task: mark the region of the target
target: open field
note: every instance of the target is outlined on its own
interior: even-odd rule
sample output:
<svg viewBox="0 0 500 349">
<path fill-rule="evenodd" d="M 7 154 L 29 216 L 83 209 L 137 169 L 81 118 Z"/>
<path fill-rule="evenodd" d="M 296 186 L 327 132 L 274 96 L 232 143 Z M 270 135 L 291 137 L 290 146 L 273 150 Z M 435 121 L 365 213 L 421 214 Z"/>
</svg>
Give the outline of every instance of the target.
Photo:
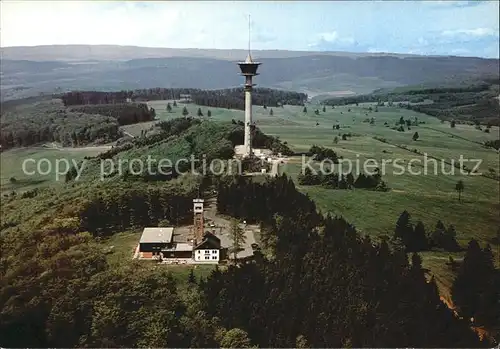
<svg viewBox="0 0 500 349">
<path fill-rule="evenodd" d="M 414 222 L 421 220 L 429 233 L 440 219 L 446 226 L 453 224 L 457 231 L 457 239 L 463 246 L 473 237 L 484 243 L 491 243 L 500 222 L 498 215 L 499 181 L 479 176 L 462 175 L 456 167 L 453 174 L 448 175 L 453 169 L 449 164 L 451 159 L 458 160 L 462 154 L 464 158 L 481 160 L 478 171 L 485 174 L 492 170 L 499 174 L 499 159 L 497 150 L 485 148 L 478 143 L 499 138 L 499 128 L 494 126 L 488 134 L 468 125 L 457 125 L 455 129 L 433 117 L 394 107 L 379 107 L 377 112 L 368 112 L 369 104 L 328 108 L 324 114 L 320 106 L 308 105 L 308 114 L 303 113 L 303 107 L 286 106 L 282 108 L 273 108 L 273 117 L 261 107 L 254 106 L 254 121 L 265 133 L 278 136 L 296 151 L 306 151 L 314 144 L 332 148 L 345 159 L 358 160 L 363 172 L 363 160 L 374 159 L 380 164 L 383 159 L 399 159 L 404 162 L 405 173 L 398 175 L 400 171 L 388 163 L 383 178 L 391 189 L 388 193 L 363 190 L 331 190 L 316 186 L 299 186 L 300 190 L 311 196 L 322 211 L 343 216 L 360 230 L 373 236 L 392 235 L 396 221 L 403 210 L 408 210 Z M 449 287 L 452 275 L 445 265 L 449 253 L 429 252 L 423 254 L 424 265 L 433 271 L 440 286 Z M 210 109 L 214 120 L 244 120 L 244 112 L 219 108 L 201 107 L 204 116 Z M 408 172 L 408 161 L 418 159 L 422 162 L 411 167 L 414 172 L 423 171 L 424 156 L 412 153 L 412 149 L 446 160 L 448 164 L 428 162 L 427 175 L 413 175 Z M 182 103 L 169 114 L 165 109 L 167 101 L 153 101 L 148 104 L 155 108 L 159 120 L 181 117 Z M 425 124 L 412 126 L 410 131 L 400 132 L 391 129 L 401 116 L 406 120 L 416 118 Z M 301 157 L 295 157 L 279 169 L 296 178 L 301 168 Z M 459 203 L 454 184 L 461 179 L 464 183 L 463 202 Z M 199 106 L 187 104 L 187 109 L 194 116 Z M 419 140 L 413 142 L 412 135 L 416 130 L 419 134 Z M 346 140 L 340 139 L 345 132 L 354 135 Z M 375 126 L 362 121 L 374 117 Z M 386 139 L 390 144 L 379 142 L 374 136 Z M 333 130 L 334 123 L 342 126 L 339 130 Z M 409 150 L 399 148 L 391 144 L 406 146 Z M 475 163 L 465 163 L 468 168 L 473 168 Z M 336 135 L 339 139 L 338 144 L 332 142 Z M 319 115 L 313 114 L 316 108 L 321 110 Z M 437 254 L 443 258 L 436 261 Z M 384 127 L 386 121 L 390 127 Z M 453 256 L 460 258 L 460 253 Z"/>
<path fill-rule="evenodd" d="M 102 245 L 107 254 L 107 260 L 113 267 L 117 268 L 132 264 L 137 264 L 138 267 L 147 267 L 156 268 L 159 266 L 154 262 L 132 260 L 134 250 L 136 247 L 141 236 L 142 231 L 136 230 L 138 231 L 128 231 L 115 234 L 108 238 L 102 240 Z M 214 265 L 197 265 L 188 267 L 181 265 L 162 265 L 161 268 L 166 268 L 172 271 L 173 277 L 183 284 L 187 281 L 190 270 L 193 269 L 194 273 L 197 278 L 201 277 L 206 278 L 214 268 Z"/>
<path fill-rule="evenodd" d="M 422 156 L 392 145 L 403 145 L 438 158 L 457 159 L 461 156 L 482 160 L 478 170 L 484 173 L 493 170 L 498 174 L 499 168 L 498 151 L 485 148 L 476 142 L 498 139 L 499 130 L 494 126 L 488 134 L 467 125 L 458 125 L 454 129 L 435 118 L 404 109 L 379 107 L 379 112 L 369 112 L 366 105 L 329 108 L 315 116 L 313 111 L 321 106 L 308 105 L 308 114 L 303 113 L 302 107 L 286 106 L 282 108 L 273 108 L 274 115 L 269 117 L 269 111 L 254 105 L 254 121 L 266 133 L 278 136 L 296 151 L 307 151 L 313 144 L 330 147 L 346 159 L 358 160 L 361 168 L 365 159 L 374 159 L 380 162 L 385 159 L 401 159 L 406 167 L 411 158 L 423 160 Z M 374 235 L 390 234 L 399 215 L 406 208 L 415 220 L 422 220 L 428 230 L 432 230 L 439 218 L 447 225 L 452 224 L 456 226 L 459 241 L 464 245 L 472 236 L 488 243 L 496 232 L 499 191 L 498 181 L 478 176 L 463 176 L 456 168 L 454 176 L 441 174 L 441 163 L 436 167 L 429 161 L 428 175 L 396 174 L 397 169 L 388 163 L 383 178 L 392 190 L 385 193 L 362 190 L 329 190 L 316 186 L 299 187 L 314 199 L 322 211 L 344 216 L 360 230 Z M 54 165 L 56 159 L 81 160 L 86 156 L 93 156 L 103 150 L 96 147 L 55 149 L 33 147 L 9 150 L 1 153 L 1 188 L 3 192 L 10 190 L 28 190 L 41 185 L 47 185 L 56 182 L 55 174 L 30 176 L 23 173 L 22 164 L 25 159 L 32 158 L 37 161 L 45 157 Z M 243 111 L 207 107 L 187 104 L 187 108 L 193 116 L 200 107 L 205 116 L 210 109 L 213 120 L 244 120 Z M 179 103 L 170 114 L 166 112 L 167 101 L 151 101 L 148 106 L 155 108 L 158 121 L 181 117 L 183 104 Z M 402 116 L 426 123 L 412 127 L 411 131 L 399 132 L 384 126 L 385 121 L 391 126 Z M 301 158 L 290 160 L 280 172 L 284 171 L 296 178 L 301 168 Z M 126 126 L 128 132 L 134 135 L 140 135 L 140 130 L 152 127 L 152 122 Z M 462 203 L 458 202 L 454 186 L 458 179 L 463 179 L 465 186 Z M 362 120 L 375 117 L 375 126 Z M 343 133 L 353 134 L 348 140 L 341 140 Z M 385 138 L 390 144 L 379 142 L 374 136 Z M 420 136 L 416 142 L 411 139 L 416 130 Z M 454 169 L 448 164 L 443 164 L 445 172 Z M 424 170 L 419 164 L 412 167 L 413 171 Z M 26 170 L 31 171 L 35 166 L 29 162 Z M 342 127 L 338 130 L 333 130 L 334 123 Z M 338 144 L 333 143 L 334 136 L 339 138 Z M 466 164 L 471 169 L 474 164 Z"/>
<path fill-rule="evenodd" d="M 286 106 L 282 108 L 273 108 L 274 116 L 269 115 L 269 109 L 254 105 L 254 121 L 263 132 L 280 137 L 295 151 L 306 151 L 314 144 L 332 148 L 345 159 L 358 160 L 362 168 L 363 160 L 374 159 L 380 163 L 383 159 L 401 159 L 407 169 L 408 162 L 413 159 L 424 159 L 410 150 L 415 149 L 422 153 L 449 161 L 461 157 L 482 160 L 478 171 L 486 173 L 492 170 L 499 174 L 498 151 L 485 148 L 478 143 L 499 138 L 499 129 L 494 127 L 487 133 L 477 130 L 473 126 L 457 125 L 455 129 L 435 118 L 404 109 L 380 107 L 378 112 L 368 112 L 369 105 L 354 106 L 330 107 L 323 113 L 320 106 L 307 105 L 308 113 L 303 113 L 303 107 Z M 310 195 L 316 202 L 321 211 L 343 216 L 360 230 L 373 236 L 392 235 L 396 221 L 402 211 L 408 209 L 414 222 L 421 220 L 429 233 L 440 219 L 446 226 L 453 224 L 456 228 L 458 241 L 464 246 L 472 236 L 484 243 L 491 243 L 500 222 L 498 215 L 499 205 L 499 184 L 496 180 L 479 176 L 461 175 L 456 168 L 453 175 L 442 174 L 440 163 L 435 174 L 433 163 L 429 163 L 429 175 L 413 175 L 406 171 L 402 176 L 392 172 L 399 170 L 388 164 L 383 178 L 391 189 L 388 193 L 363 190 L 331 190 L 316 186 L 299 186 L 300 190 Z M 23 160 L 29 158 L 37 159 L 46 158 L 53 163 L 62 158 L 81 160 L 85 156 L 95 155 L 102 150 L 95 148 L 58 150 L 38 147 L 11 150 L 1 153 L 1 192 L 13 190 L 24 191 L 35 187 L 57 183 L 54 173 L 46 176 L 26 176 L 21 169 Z M 448 287 L 452 275 L 444 264 L 450 253 L 429 252 L 423 254 L 425 266 L 432 270 L 441 286 Z M 199 107 L 206 116 L 208 109 L 212 115 L 211 119 L 225 121 L 244 119 L 244 111 L 231 110 L 186 104 L 191 115 L 195 116 Z M 166 110 L 167 101 L 151 101 L 148 106 L 155 108 L 158 120 L 166 120 L 180 117 L 183 106 L 180 102 L 169 114 Z M 392 128 L 402 115 L 405 120 L 416 118 L 425 124 L 412 126 L 410 131 L 399 132 L 383 125 L 386 121 Z M 280 169 L 296 179 L 301 167 L 301 157 L 295 157 Z M 149 129 L 153 123 L 124 126 L 124 130 L 135 136 L 140 134 L 142 129 Z M 459 203 L 454 188 L 459 179 L 464 180 L 463 202 Z M 116 235 L 129 249 L 127 241 L 137 241 L 137 235 Z M 121 255 L 120 241 L 108 241 L 118 249 L 109 256 Z M 419 134 L 419 140 L 413 142 L 412 135 L 416 130 Z M 374 117 L 375 126 L 362 121 Z M 413 171 L 423 170 L 422 165 L 414 164 Z M 342 141 L 343 133 L 349 133 L 353 136 Z M 450 164 L 444 164 L 444 171 L 452 171 Z M 386 138 L 388 143 L 383 143 L 373 137 Z M 341 125 L 339 130 L 332 129 L 335 124 Z M 313 114 L 316 108 L 320 109 L 320 115 Z M 394 145 L 406 146 L 409 150 L 399 148 Z M 338 144 L 333 143 L 335 136 L 339 138 Z M 466 164 L 471 169 L 475 164 Z M 455 254 L 456 259 L 462 254 Z"/>
<path fill-rule="evenodd" d="M 150 121 L 148 122 L 144 122 L 140 123 L 121 126 L 120 125 L 120 130 L 126 135 L 131 137 L 135 137 L 140 136 L 142 131 L 146 131 L 152 128 L 156 122 L 157 121 Z"/>
<path fill-rule="evenodd" d="M 56 177 L 55 169 L 57 161 L 60 160 L 60 170 L 62 171 L 66 168 L 62 161 L 66 160 L 70 163 L 73 161 L 77 162 L 84 159 L 85 156 L 94 156 L 107 149 L 104 145 L 95 147 L 71 148 L 32 147 L 11 149 L 0 153 L 1 183 L 1 193 L 14 190 L 20 192 L 30 190 L 38 187 L 64 183 L 64 176 Z M 40 174 L 49 170 L 49 162 L 50 164 L 50 172 L 45 175 Z M 23 169 L 23 162 L 27 161 L 25 165 L 26 173 Z M 35 162 L 28 160 L 32 158 Z M 28 174 L 34 172 L 33 176 Z M 38 171 L 37 164 L 40 164 Z"/>
</svg>

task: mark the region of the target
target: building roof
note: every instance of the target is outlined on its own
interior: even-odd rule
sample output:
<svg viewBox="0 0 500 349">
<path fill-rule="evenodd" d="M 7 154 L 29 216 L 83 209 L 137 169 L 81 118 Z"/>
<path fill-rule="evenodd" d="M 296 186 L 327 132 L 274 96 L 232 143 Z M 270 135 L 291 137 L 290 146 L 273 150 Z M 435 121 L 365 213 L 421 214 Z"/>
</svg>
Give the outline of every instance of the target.
<svg viewBox="0 0 500 349">
<path fill-rule="evenodd" d="M 144 229 L 139 243 L 170 243 L 172 240 L 174 227 L 148 227 Z"/>
<path fill-rule="evenodd" d="M 245 61 L 245 63 L 254 63 L 252 58 L 250 52 L 249 52 Z"/>
<path fill-rule="evenodd" d="M 211 232 L 210 231 L 206 231 L 203 236 L 203 239 L 206 240 L 212 240 L 218 243 L 220 243 L 220 239 L 215 235 Z"/>
<path fill-rule="evenodd" d="M 175 247 L 175 251 L 191 251 L 193 250 L 193 246 L 191 244 L 187 243 L 177 243 Z"/>
<path fill-rule="evenodd" d="M 175 244 L 171 246 L 166 248 L 162 248 L 161 252 L 162 251 L 167 252 L 189 252 L 193 250 L 193 246 L 191 244 L 187 243 L 175 243 Z"/>
<path fill-rule="evenodd" d="M 257 66 L 262 64 L 259 62 L 255 62 L 252 57 L 250 51 L 249 51 L 247 56 L 245 60 L 245 61 L 237 63 L 240 65 L 252 65 Z"/>
<path fill-rule="evenodd" d="M 193 248 L 196 249 L 220 249 L 221 245 L 220 240 L 218 237 L 213 234 L 209 232 L 206 232 L 203 237 L 203 241 Z"/>
</svg>

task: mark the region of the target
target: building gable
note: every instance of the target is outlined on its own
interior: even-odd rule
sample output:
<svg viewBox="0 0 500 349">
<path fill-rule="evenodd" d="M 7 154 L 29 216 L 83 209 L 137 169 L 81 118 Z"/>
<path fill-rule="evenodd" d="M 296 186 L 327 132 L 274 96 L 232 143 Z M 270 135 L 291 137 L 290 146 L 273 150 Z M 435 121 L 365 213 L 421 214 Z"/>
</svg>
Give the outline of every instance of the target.
<svg viewBox="0 0 500 349">
<path fill-rule="evenodd" d="M 220 239 L 219 239 L 214 235 L 210 233 L 208 233 L 212 236 L 208 236 L 205 233 L 204 240 L 194 248 L 195 250 L 200 249 L 220 249 L 221 244 L 220 243 Z"/>
</svg>

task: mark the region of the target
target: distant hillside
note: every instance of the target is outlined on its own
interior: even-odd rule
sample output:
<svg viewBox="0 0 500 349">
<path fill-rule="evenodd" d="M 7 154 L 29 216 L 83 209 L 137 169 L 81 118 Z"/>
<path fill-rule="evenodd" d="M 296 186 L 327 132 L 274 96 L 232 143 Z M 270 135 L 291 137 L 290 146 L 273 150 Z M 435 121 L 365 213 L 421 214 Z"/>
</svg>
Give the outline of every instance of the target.
<svg viewBox="0 0 500 349">
<path fill-rule="evenodd" d="M 73 91 L 60 95 L 65 106 L 76 105 L 90 105 L 103 104 L 114 105 L 118 103 L 126 103 L 130 101 L 173 100 L 180 100 L 182 95 L 189 95 L 192 102 L 199 105 L 222 108 L 245 110 L 245 104 L 243 87 L 238 88 L 214 90 L 206 90 L 183 88 L 160 88 L 142 89 L 131 91 L 124 90 L 113 92 L 91 91 Z M 308 98 L 307 94 L 273 89 L 261 88 L 254 88 L 252 95 L 252 104 L 257 105 L 275 107 L 286 105 L 304 105 Z M 15 104 L 15 101 L 9 101 L 3 105 Z"/>
<path fill-rule="evenodd" d="M 327 105 L 341 105 L 371 102 L 381 106 L 385 105 L 402 107 L 437 117 L 443 120 L 458 122 L 465 122 L 479 126 L 481 124 L 490 126 L 499 124 L 498 117 L 500 113 L 500 83 L 498 79 L 486 79 L 480 81 L 458 84 L 451 84 L 408 86 L 391 90 L 385 89 L 379 89 L 370 94 L 340 98 L 323 99 L 321 103 Z"/>
<path fill-rule="evenodd" d="M 225 60 L 237 60 L 245 58 L 247 54 L 247 50 L 237 49 L 201 49 L 191 48 L 187 49 L 169 48 L 158 48 L 131 46 L 107 45 L 43 45 L 39 46 L 30 46 L 8 47 L 0 48 L 0 52 L 3 59 L 14 60 L 55 61 L 111 60 L 128 60 L 144 58 L 192 57 L 220 59 Z M 380 56 L 389 55 L 386 53 L 364 53 L 336 52 L 295 51 L 281 50 L 253 50 L 254 57 L 263 58 L 285 58 L 307 56 L 320 54 L 325 55 L 356 57 L 369 56 Z M 391 54 L 390 55 L 403 57 L 415 55 Z"/>
<path fill-rule="evenodd" d="M 179 100 L 181 95 L 189 94 L 193 102 L 200 105 L 244 110 L 243 88 L 219 90 L 175 89 L 156 88 L 131 91 L 104 92 L 100 91 L 76 91 L 50 96 L 41 96 L 12 100 L 1 103 L 0 120 L 0 146 L 4 149 L 27 146 L 48 142 L 57 142 L 65 146 L 81 146 L 93 143 L 106 143 L 114 141 L 123 136 L 118 126 L 154 121 L 157 116 L 154 108 L 150 108 L 142 101 L 159 100 Z M 278 107 L 284 104 L 293 105 L 302 105 L 307 99 L 307 95 L 295 92 L 259 88 L 255 89 L 254 104 Z M 286 149 L 273 139 L 264 137 L 255 130 L 255 146 L 265 146 L 269 149 L 277 149 L 285 155 Z M 231 140 L 243 141 L 243 131 L 241 128 Z M 196 119 L 193 123 L 199 123 L 202 119 Z"/>
<path fill-rule="evenodd" d="M 105 46 L 89 47 L 84 55 L 84 46 L 60 46 L 52 52 L 46 47 L 18 48 L 2 48 L 1 86 L 3 100 L 71 90 L 127 90 L 158 87 L 175 88 L 184 87 L 206 89 L 221 89 L 239 86 L 243 83 L 236 62 L 246 56 L 242 50 L 185 50 L 134 48 Z M 279 51 L 259 51 L 254 54 L 263 63 L 259 70 L 260 74 L 255 81 L 260 87 L 275 88 L 302 92 L 312 96 L 323 94 L 334 96 L 368 93 L 381 88 L 389 88 L 433 82 L 464 80 L 490 75 L 498 76 L 499 60 L 462 57 L 439 57 L 334 53 Z M 170 57 L 151 58 L 153 54 L 166 55 L 170 51 Z M 124 61 L 123 58 L 140 56 L 150 58 L 136 58 Z M 109 52 L 109 54 L 94 54 L 95 50 Z M 74 60 L 69 62 L 69 55 L 72 51 Z M 180 52 L 187 56 L 179 57 Z"/>
</svg>

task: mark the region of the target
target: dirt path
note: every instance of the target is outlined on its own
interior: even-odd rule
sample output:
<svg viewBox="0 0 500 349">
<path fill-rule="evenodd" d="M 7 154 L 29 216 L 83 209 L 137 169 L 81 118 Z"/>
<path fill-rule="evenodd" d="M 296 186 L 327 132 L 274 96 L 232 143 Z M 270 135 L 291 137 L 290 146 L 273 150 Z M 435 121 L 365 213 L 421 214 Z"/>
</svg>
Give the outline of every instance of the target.
<svg viewBox="0 0 500 349">
<path fill-rule="evenodd" d="M 471 329 L 476 332 L 480 339 L 483 340 L 485 337 L 490 338 L 491 336 L 489 332 L 485 329 L 481 327 L 479 327 L 473 326 L 473 321 L 471 318 Z M 460 318 L 462 318 L 461 317 L 457 311 L 451 300 L 441 296 L 440 299 L 453 313 L 455 317 Z"/>
<path fill-rule="evenodd" d="M 340 153 L 341 152 L 346 152 L 355 154 L 364 155 L 371 155 L 371 154 L 363 152 L 361 152 L 354 150 L 344 148 L 340 147 L 333 147 L 334 149 Z"/>
<path fill-rule="evenodd" d="M 135 138 L 133 137 L 135 136 L 130 133 L 126 131 L 122 131 L 124 134 L 132 138 Z"/>
<path fill-rule="evenodd" d="M 53 142 L 49 144 L 47 144 L 42 146 L 42 148 L 49 149 L 53 149 L 63 151 L 87 151 L 91 150 L 102 151 L 102 152 L 110 150 L 113 147 L 110 145 L 92 146 L 78 147 L 62 147 L 57 144 L 57 143 Z"/>
</svg>

